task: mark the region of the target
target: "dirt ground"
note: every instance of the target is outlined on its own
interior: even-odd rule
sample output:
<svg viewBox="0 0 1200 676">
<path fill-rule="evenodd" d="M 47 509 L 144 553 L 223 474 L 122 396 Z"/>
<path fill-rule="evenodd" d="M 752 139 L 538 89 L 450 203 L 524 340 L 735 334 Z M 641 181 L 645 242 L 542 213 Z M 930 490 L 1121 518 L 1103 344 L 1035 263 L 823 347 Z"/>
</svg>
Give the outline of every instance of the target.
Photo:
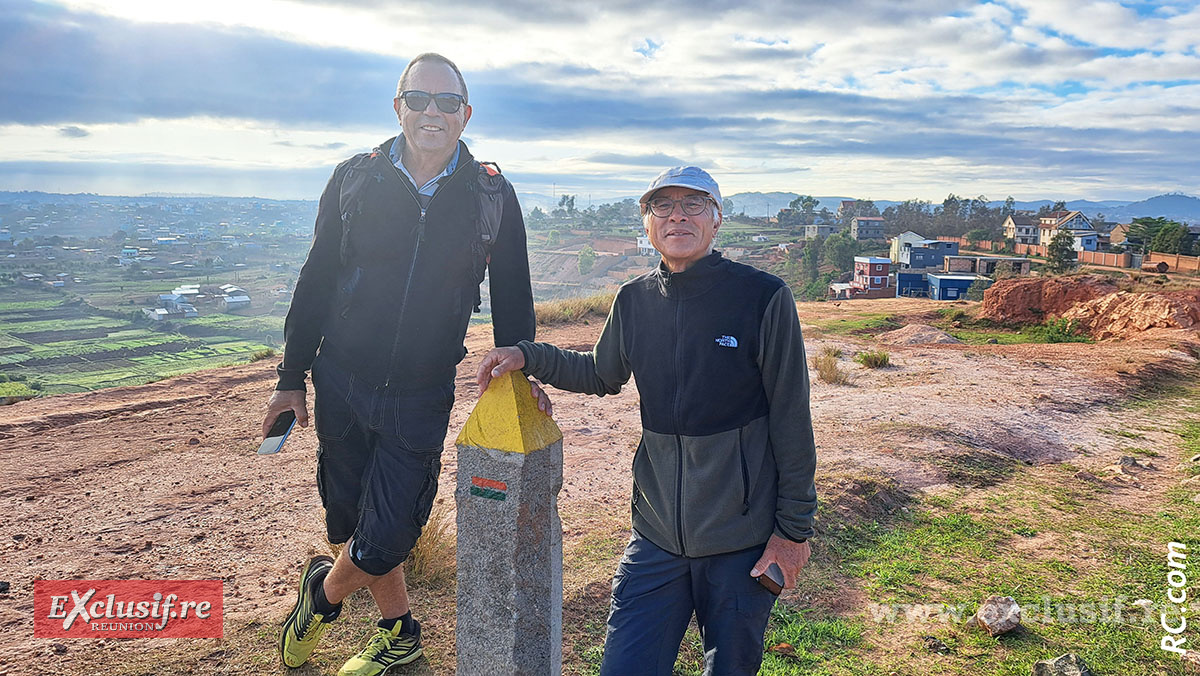
<svg viewBox="0 0 1200 676">
<path fill-rule="evenodd" d="M 280 455 L 255 455 L 262 409 L 275 380 L 272 361 L 185 375 L 151 384 L 29 401 L 0 408 L 0 578 L 12 587 L 0 600 L 0 673 L 24 674 L 31 658 L 54 673 L 92 673 L 86 666 L 100 655 L 147 654 L 174 644 L 143 641 L 55 641 L 32 638 L 32 580 L 81 578 L 224 579 L 226 635 L 252 626 L 277 624 L 292 604 L 296 570 L 314 552 L 327 550 L 314 477 L 316 437 L 312 427 L 295 432 Z M 828 335 L 807 340 L 810 356 L 824 346 L 837 346 L 852 377 L 849 387 L 814 382 L 812 395 L 821 487 L 838 486 L 840 479 L 870 473 L 892 478 L 904 489 L 934 492 L 965 481 L 938 459 L 965 454 L 1035 464 L 1069 461 L 1085 469 L 1111 466 L 1122 453 L 1122 438 L 1102 430 L 1119 426 L 1108 406 L 1136 392 L 1149 373 L 1188 366 L 1196 361 L 1172 336 L 1137 342 L 1041 345 L 887 345 L 894 366 L 872 371 L 850 361 L 856 351 L 877 347 L 869 336 L 850 338 Z M 595 535 L 598 527 L 625 538 L 631 457 L 639 435 L 638 395 L 632 385 L 619 395 L 602 399 L 550 390 L 565 439 L 565 478 L 560 500 L 567 549 Z M 453 441 L 476 397 L 472 370 L 490 343 L 489 327 L 472 327 L 462 365 L 438 501 L 452 506 L 456 469 Z M 883 299 L 799 305 L 802 322 L 852 313 L 885 312 L 915 322 L 943 305 L 927 300 Z M 540 338 L 565 347 L 588 350 L 602 326 L 594 322 L 541 330 Z M 435 673 L 452 671 L 452 611 L 448 625 L 426 627 L 441 662 Z M 567 580 L 603 596 L 609 582 L 602 574 L 592 581 Z M 832 608 L 855 596 L 815 601 Z M 212 673 L 226 673 L 217 658 Z M 274 662 L 266 672 L 284 671 Z"/>
</svg>

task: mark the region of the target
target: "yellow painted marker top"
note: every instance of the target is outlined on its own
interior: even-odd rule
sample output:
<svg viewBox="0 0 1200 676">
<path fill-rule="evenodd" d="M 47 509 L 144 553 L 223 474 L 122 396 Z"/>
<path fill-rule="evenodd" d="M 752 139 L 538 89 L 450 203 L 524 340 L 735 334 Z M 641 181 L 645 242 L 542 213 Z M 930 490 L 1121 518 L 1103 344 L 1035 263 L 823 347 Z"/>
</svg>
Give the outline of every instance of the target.
<svg viewBox="0 0 1200 676">
<path fill-rule="evenodd" d="M 552 418 L 538 409 L 536 399 L 532 396 L 529 382 L 520 371 L 514 371 L 493 379 L 473 410 L 456 440 L 456 445 L 465 445 L 516 453 L 526 454 L 542 449 L 563 438 L 562 432 Z"/>
</svg>

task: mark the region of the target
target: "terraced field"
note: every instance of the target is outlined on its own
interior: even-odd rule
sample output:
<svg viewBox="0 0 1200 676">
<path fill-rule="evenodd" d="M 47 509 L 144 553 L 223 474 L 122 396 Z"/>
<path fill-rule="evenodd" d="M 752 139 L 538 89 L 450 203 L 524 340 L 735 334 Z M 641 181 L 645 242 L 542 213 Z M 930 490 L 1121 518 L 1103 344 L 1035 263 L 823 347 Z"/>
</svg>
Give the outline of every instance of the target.
<svg viewBox="0 0 1200 676">
<path fill-rule="evenodd" d="M 66 298 L 45 299 L 44 292 L 6 288 L 0 306 L 0 397 L 78 392 L 120 385 L 140 384 L 187 372 L 248 361 L 251 356 L 276 344 L 283 325 L 280 316 L 246 317 L 216 314 L 182 323 L 174 332 L 130 320 L 101 315 L 92 305 Z"/>
</svg>

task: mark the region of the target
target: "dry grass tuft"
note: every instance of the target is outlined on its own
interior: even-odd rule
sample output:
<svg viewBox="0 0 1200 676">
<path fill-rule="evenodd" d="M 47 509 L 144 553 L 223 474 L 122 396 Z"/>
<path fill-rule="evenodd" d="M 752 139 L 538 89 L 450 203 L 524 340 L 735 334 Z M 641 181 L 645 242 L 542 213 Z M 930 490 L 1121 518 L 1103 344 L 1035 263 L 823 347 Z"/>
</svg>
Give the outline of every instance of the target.
<svg viewBox="0 0 1200 676">
<path fill-rule="evenodd" d="M 428 522 L 404 565 L 406 580 L 411 584 L 427 587 L 439 587 L 453 581 L 456 574 L 456 541 L 453 529 L 454 517 L 450 508 L 445 504 L 435 503 Z"/>
<path fill-rule="evenodd" d="M 568 323 L 582 320 L 590 316 L 602 319 L 606 318 L 615 297 L 614 293 L 603 293 L 590 296 L 549 301 L 535 304 L 535 313 L 537 325 L 551 325 Z"/>
<path fill-rule="evenodd" d="M 842 385 L 849 383 L 849 374 L 839 366 L 838 361 L 842 351 L 829 345 L 821 349 L 820 353 L 812 358 L 812 366 L 817 372 L 818 380 L 829 384 Z"/>
</svg>

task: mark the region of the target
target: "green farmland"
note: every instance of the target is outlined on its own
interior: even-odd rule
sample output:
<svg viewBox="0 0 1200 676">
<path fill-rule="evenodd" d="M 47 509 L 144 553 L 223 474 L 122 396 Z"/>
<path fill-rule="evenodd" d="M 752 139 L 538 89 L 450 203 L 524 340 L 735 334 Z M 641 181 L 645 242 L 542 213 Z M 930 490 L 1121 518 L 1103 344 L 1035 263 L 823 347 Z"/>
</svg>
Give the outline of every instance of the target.
<svg viewBox="0 0 1200 676">
<path fill-rule="evenodd" d="M 6 287 L 0 295 L 0 398 L 78 392 L 122 385 L 140 384 L 187 372 L 250 361 L 252 356 L 279 345 L 284 318 L 276 316 L 212 315 L 162 326 L 136 318 L 136 311 L 121 313 L 96 307 L 80 299 L 57 294 L 48 298 L 45 291 Z"/>
</svg>

